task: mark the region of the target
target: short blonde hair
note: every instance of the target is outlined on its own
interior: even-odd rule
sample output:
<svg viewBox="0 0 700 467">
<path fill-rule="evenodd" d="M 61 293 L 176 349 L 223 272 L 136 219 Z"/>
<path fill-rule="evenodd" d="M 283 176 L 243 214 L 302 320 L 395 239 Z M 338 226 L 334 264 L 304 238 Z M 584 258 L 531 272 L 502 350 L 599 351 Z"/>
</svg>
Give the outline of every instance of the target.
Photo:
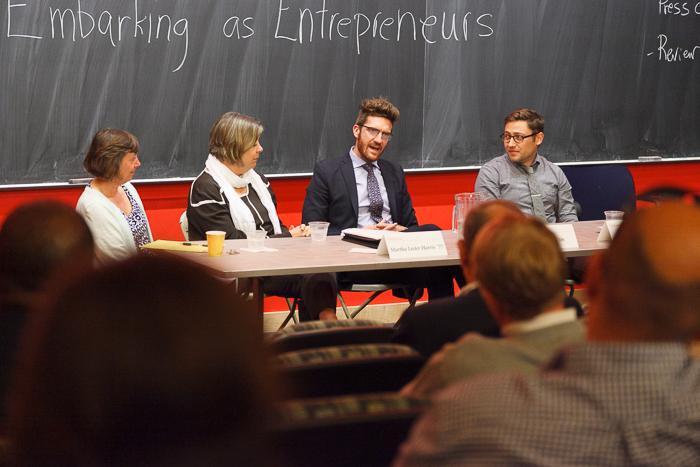
<svg viewBox="0 0 700 467">
<path fill-rule="evenodd" d="M 252 117 L 235 112 L 227 112 L 218 119 L 211 129 L 209 143 L 209 152 L 221 162 L 238 163 L 241 159 L 243 153 L 257 144 L 264 128 L 261 122 Z"/>
<path fill-rule="evenodd" d="M 539 220 L 532 217 L 517 220 L 511 217 L 496 220 L 489 223 L 478 233 L 470 255 L 470 264 L 481 287 L 487 290 L 499 303 L 507 315 L 516 320 L 530 319 L 540 313 L 544 307 L 561 295 L 563 302 L 563 293 L 562 289 L 566 272 L 566 264 L 557 237 Z"/>
</svg>

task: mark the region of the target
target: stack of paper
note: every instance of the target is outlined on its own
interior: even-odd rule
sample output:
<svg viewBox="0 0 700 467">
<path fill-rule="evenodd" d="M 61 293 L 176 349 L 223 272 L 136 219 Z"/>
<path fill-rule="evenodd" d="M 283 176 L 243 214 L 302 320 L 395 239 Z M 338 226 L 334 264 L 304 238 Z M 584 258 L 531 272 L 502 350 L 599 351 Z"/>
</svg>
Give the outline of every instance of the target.
<svg viewBox="0 0 700 467">
<path fill-rule="evenodd" d="M 205 253 L 209 250 L 206 244 L 196 244 L 187 242 L 164 240 L 156 240 L 156 241 L 143 245 L 142 248 L 158 250 L 167 250 L 172 251 Z"/>
</svg>

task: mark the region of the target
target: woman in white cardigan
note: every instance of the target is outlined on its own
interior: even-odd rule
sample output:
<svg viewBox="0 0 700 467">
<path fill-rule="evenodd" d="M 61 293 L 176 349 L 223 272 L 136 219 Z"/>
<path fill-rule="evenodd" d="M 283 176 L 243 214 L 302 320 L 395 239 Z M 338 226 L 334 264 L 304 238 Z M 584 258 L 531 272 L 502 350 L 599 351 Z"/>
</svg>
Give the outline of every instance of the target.
<svg viewBox="0 0 700 467">
<path fill-rule="evenodd" d="M 140 165 L 138 157 L 139 143 L 135 136 L 126 131 L 117 129 L 103 129 L 96 134 L 84 160 L 84 168 L 95 177 L 86 188 L 78 201 L 76 208 L 88 224 L 95 240 L 97 260 L 101 263 L 122 259 L 136 253 L 139 247 L 153 240 L 151 231 L 141 199 L 130 181 Z"/>
</svg>

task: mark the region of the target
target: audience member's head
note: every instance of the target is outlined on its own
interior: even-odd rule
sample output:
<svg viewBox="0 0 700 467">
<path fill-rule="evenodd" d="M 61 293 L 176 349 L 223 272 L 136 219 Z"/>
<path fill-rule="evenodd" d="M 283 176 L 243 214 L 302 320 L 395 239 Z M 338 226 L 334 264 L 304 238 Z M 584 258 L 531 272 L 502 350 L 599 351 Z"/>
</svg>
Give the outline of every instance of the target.
<svg viewBox="0 0 700 467">
<path fill-rule="evenodd" d="M 469 253 L 476 237 L 480 230 L 488 223 L 497 219 L 506 218 L 512 220 L 523 219 L 525 216 L 515 204 L 511 202 L 503 200 L 488 200 L 477 205 L 469 211 L 465 219 L 463 230 L 463 237 L 458 243 L 463 271 L 468 280 L 473 280 L 472 274 L 469 267 Z"/>
<path fill-rule="evenodd" d="M 263 435 L 272 393 L 266 365 L 259 319 L 247 303 L 237 296 L 229 286 L 190 264 L 178 260 L 144 255 L 110 266 L 64 285 L 31 323 L 19 365 L 11 415 L 19 465 L 264 465 Z"/>
<path fill-rule="evenodd" d="M 493 315 L 501 325 L 511 321 L 527 320 L 541 313 L 561 306 L 563 298 L 562 289 L 566 272 L 566 264 L 557 239 L 553 233 L 538 219 L 529 217 L 520 219 L 502 218 L 489 223 L 477 234 L 470 255 L 470 268 L 479 284 L 482 295 Z"/>
<path fill-rule="evenodd" d="M 588 292 L 590 299 L 589 338 L 593 340 L 624 341 L 654 341 L 691 340 L 700 330 L 700 207 L 670 202 L 652 208 L 640 210 L 627 216 L 606 252 L 595 258 L 589 269 L 588 282 Z"/>
<path fill-rule="evenodd" d="M 89 229 L 82 218 L 68 205 L 55 201 L 39 201 L 20 206 L 7 217 L 0 231 L 0 300 L 17 300 L 24 301 L 23 297 L 28 297 L 40 290 L 55 271 L 63 270 L 71 265 L 85 266 L 92 263 L 94 252 L 93 239 Z"/>
</svg>

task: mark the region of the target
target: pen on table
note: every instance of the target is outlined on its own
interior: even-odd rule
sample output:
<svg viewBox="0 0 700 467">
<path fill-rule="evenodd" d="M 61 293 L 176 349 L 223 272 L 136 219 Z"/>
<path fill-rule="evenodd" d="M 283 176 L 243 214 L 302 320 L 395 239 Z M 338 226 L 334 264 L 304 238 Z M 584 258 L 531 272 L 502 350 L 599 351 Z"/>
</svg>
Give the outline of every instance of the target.
<svg viewBox="0 0 700 467">
<path fill-rule="evenodd" d="M 194 244 L 190 242 L 182 242 L 182 245 L 187 246 L 191 246 Z M 203 246 L 207 246 L 207 245 L 205 242 L 204 244 L 200 244 Z"/>
</svg>

